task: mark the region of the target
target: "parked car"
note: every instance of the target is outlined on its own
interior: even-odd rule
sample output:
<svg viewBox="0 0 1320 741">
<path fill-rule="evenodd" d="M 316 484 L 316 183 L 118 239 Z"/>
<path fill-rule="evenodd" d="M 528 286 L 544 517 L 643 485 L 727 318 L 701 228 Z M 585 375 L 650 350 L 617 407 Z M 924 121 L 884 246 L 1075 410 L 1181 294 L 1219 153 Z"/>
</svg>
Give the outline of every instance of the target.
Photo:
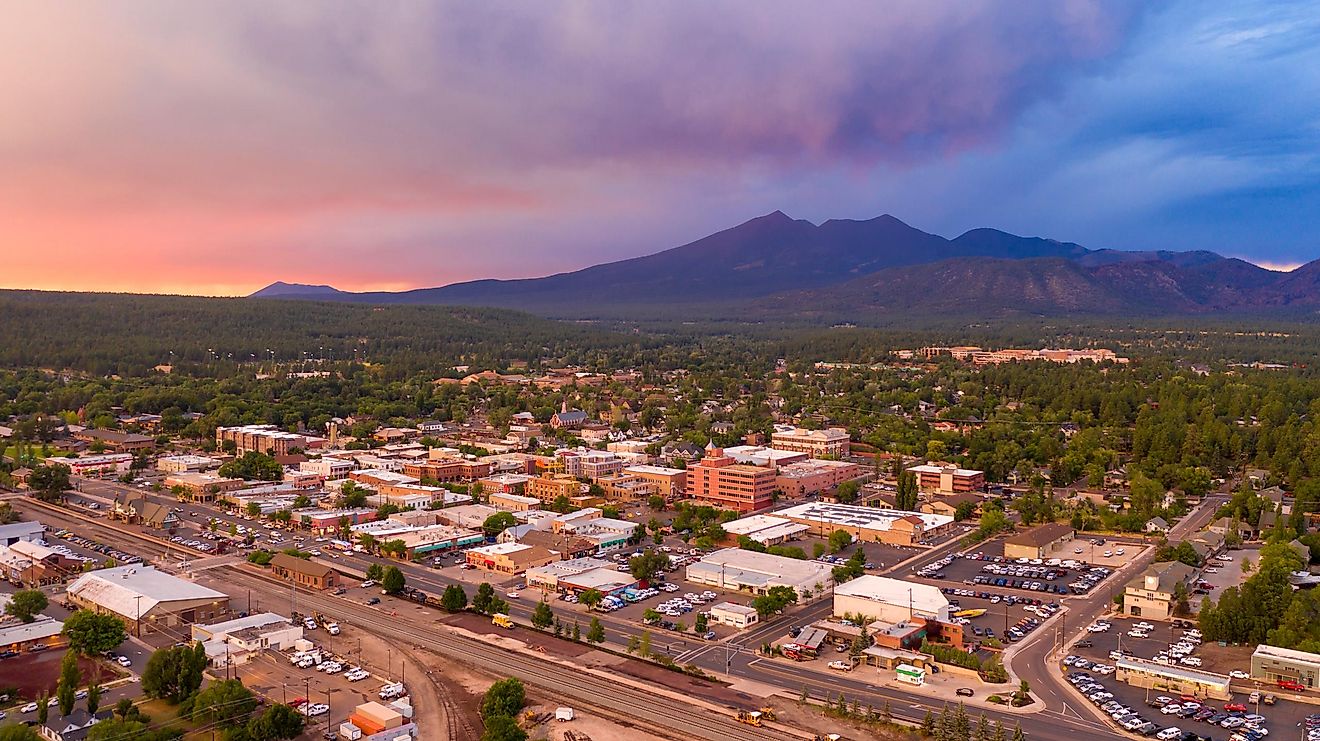
<svg viewBox="0 0 1320 741">
<path fill-rule="evenodd" d="M 956 695 L 962 697 L 971 697 L 974 695 L 974 691 L 970 688 L 962 687 L 956 689 Z"/>
</svg>

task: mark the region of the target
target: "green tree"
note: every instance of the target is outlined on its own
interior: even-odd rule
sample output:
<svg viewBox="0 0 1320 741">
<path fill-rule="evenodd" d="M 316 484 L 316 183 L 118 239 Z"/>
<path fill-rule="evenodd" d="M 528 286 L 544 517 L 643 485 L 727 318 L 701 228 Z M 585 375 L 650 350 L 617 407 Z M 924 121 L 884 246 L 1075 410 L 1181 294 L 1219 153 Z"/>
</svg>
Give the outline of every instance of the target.
<svg viewBox="0 0 1320 741">
<path fill-rule="evenodd" d="M 517 525 L 517 521 L 513 514 L 506 512 L 498 512 L 491 515 L 485 519 L 482 525 L 482 530 L 488 538 L 494 538 L 507 529 Z"/>
<path fill-rule="evenodd" d="M 305 717 L 290 706 L 282 704 L 274 704 L 258 716 L 253 717 L 248 724 L 248 734 L 257 741 L 284 741 L 297 738 L 303 733 L 305 726 Z"/>
<path fill-rule="evenodd" d="M 593 616 L 592 620 L 586 635 L 586 639 L 589 643 L 598 644 L 602 643 L 606 637 L 604 629 L 599 619 Z"/>
<path fill-rule="evenodd" d="M 916 511 L 918 498 L 918 488 L 915 475 L 909 471 L 903 471 L 898 478 L 895 500 L 895 508 L 902 511 Z"/>
<path fill-rule="evenodd" d="M 473 610 L 480 614 L 493 614 L 492 607 L 496 598 L 494 589 L 491 584 L 484 582 L 479 585 L 476 593 L 472 601 Z"/>
<path fill-rule="evenodd" d="M 39 725 L 46 725 L 49 715 L 49 701 L 50 697 L 44 689 L 38 696 L 36 700 L 37 704 L 37 720 Z"/>
<path fill-rule="evenodd" d="M 61 632 L 68 642 L 70 649 L 88 656 L 95 656 L 117 648 L 127 637 L 127 631 L 123 620 L 113 615 L 92 612 L 87 610 L 77 610 L 66 618 Z"/>
<path fill-rule="evenodd" d="M 276 481 L 283 477 L 283 468 L 272 456 L 256 451 L 247 451 L 242 457 L 229 461 L 220 467 L 218 474 L 224 477 Z"/>
<path fill-rule="evenodd" d="M 0 741 L 41 741 L 41 737 L 30 726 L 12 723 L 4 726 L 0 726 Z"/>
<path fill-rule="evenodd" d="M 697 614 L 694 624 L 694 631 L 701 634 L 706 634 L 708 627 L 708 621 L 706 613 L 702 612 Z"/>
<path fill-rule="evenodd" d="M 382 588 L 387 594 L 394 595 L 402 592 L 407 581 L 398 566 L 390 565 L 385 570 L 381 578 L 381 584 Z"/>
<path fill-rule="evenodd" d="M 521 728 L 512 717 L 505 715 L 498 715 L 485 719 L 481 741 L 526 741 L 528 737 L 526 731 Z"/>
<path fill-rule="evenodd" d="M 76 699 L 75 694 L 81 682 L 81 671 L 78 665 L 78 654 L 73 651 L 67 651 L 62 661 L 60 674 L 57 684 L 56 695 L 62 716 L 68 716 L 73 709 Z"/>
<path fill-rule="evenodd" d="M 38 465 L 32 468 L 28 478 L 28 487 L 41 499 L 47 501 L 53 501 L 61 496 L 63 492 L 71 488 L 69 467 L 59 463 Z"/>
<path fill-rule="evenodd" d="M 370 580 L 379 582 L 384 576 L 384 565 L 374 562 L 368 566 L 366 573 L 367 579 Z"/>
<path fill-rule="evenodd" d="M 594 588 L 590 588 L 581 592 L 578 596 L 578 601 L 589 609 L 594 609 L 604 598 L 604 594 L 600 591 Z"/>
<path fill-rule="evenodd" d="M 5 613 L 15 617 L 24 623 L 30 623 L 35 620 L 35 616 L 47 607 L 49 601 L 43 591 L 36 589 L 22 589 L 13 593 L 9 602 L 5 607 Z"/>
<path fill-rule="evenodd" d="M 860 490 L 860 484 L 855 480 L 849 480 L 840 483 L 837 487 L 835 493 L 835 498 L 842 503 L 849 504 L 855 501 Z"/>
<path fill-rule="evenodd" d="M 628 565 L 630 574 L 639 581 L 649 581 L 654 579 L 671 565 L 668 555 L 651 549 L 646 549 L 641 556 L 635 556 L 630 559 Z"/>
<path fill-rule="evenodd" d="M 87 712 L 91 715 L 95 715 L 99 709 L 102 691 L 99 681 L 93 680 L 88 686 L 87 690 L 86 703 Z"/>
<path fill-rule="evenodd" d="M 844 530 L 840 529 L 831 533 L 828 539 L 830 553 L 836 553 L 850 545 L 853 539 L 851 534 Z"/>
<path fill-rule="evenodd" d="M 173 704 L 177 704 L 196 693 L 201 684 L 207 660 L 202 644 L 198 642 L 191 645 L 169 647 L 156 650 L 149 659 L 143 673 L 141 683 L 143 691 L 148 697 L 163 699 Z"/>
<path fill-rule="evenodd" d="M 512 717 L 516 716 L 526 702 L 526 695 L 523 683 L 518 678 L 507 678 L 494 682 L 483 696 L 480 703 L 480 714 L 485 721 L 495 716 L 501 716 Z"/>
<path fill-rule="evenodd" d="M 340 502 L 343 507 L 351 509 L 360 508 L 364 507 L 367 502 L 369 491 L 351 482 L 345 482 L 340 490 Z"/>
<path fill-rule="evenodd" d="M 466 608 L 468 601 L 465 591 L 461 585 L 457 584 L 449 584 L 442 594 L 441 601 L 441 607 L 447 611 L 452 613 L 461 611 Z"/>
<path fill-rule="evenodd" d="M 219 723 L 223 725 L 231 725 L 240 720 L 249 716 L 256 708 L 258 704 L 255 696 L 238 678 L 214 682 L 197 694 L 193 700 L 193 717 Z"/>
<path fill-rule="evenodd" d="M 554 615 L 549 605 L 544 601 L 540 601 L 536 606 L 531 617 L 532 626 L 544 630 L 554 623 Z"/>
<path fill-rule="evenodd" d="M 643 631 L 638 638 L 638 644 L 637 651 L 640 656 L 645 657 L 651 656 L 651 634 L 647 631 Z"/>
</svg>

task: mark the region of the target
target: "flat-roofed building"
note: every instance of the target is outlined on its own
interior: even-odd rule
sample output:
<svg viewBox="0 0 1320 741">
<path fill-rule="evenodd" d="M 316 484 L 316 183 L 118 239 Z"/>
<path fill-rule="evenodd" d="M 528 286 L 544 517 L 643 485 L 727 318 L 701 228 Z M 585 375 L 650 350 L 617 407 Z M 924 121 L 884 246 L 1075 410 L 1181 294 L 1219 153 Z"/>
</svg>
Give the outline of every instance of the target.
<svg viewBox="0 0 1320 741">
<path fill-rule="evenodd" d="M 191 639 L 202 643 L 210 664 L 214 668 L 243 665 L 266 649 L 278 651 L 292 648 L 303 638 L 303 626 L 290 618 L 268 612 L 255 614 L 209 625 L 192 624 L 191 629 Z"/>
<path fill-rule="evenodd" d="M 844 530 L 860 541 L 910 546 L 927 545 L 952 530 L 954 521 L 952 517 L 914 512 L 866 507 L 833 503 L 812 502 L 777 511 L 772 514 L 810 527 L 813 533 L 826 536 L 837 530 Z"/>
<path fill-rule="evenodd" d="M 218 468 L 221 464 L 220 460 L 206 456 L 188 455 L 179 455 L 175 456 L 165 456 L 157 459 L 156 464 L 157 470 L 168 473 L 203 472 Z"/>
<path fill-rule="evenodd" d="M 455 457 L 441 457 L 423 461 L 415 461 L 404 463 L 403 472 L 419 479 L 426 479 L 444 483 L 449 482 L 470 481 L 482 478 L 491 474 L 491 465 L 486 462 Z"/>
<path fill-rule="evenodd" d="M 1137 687 L 1151 688 L 1172 694 L 1184 694 L 1220 700 L 1231 700 L 1230 677 L 1183 666 L 1164 664 L 1131 656 L 1123 656 L 1115 662 L 1115 678 Z"/>
<path fill-rule="evenodd" d="M 831 491 L 845 481 L 856 479 L 862 475 L 861 468 L 857 464 L 843 461 L 811 459 L 778 467 L 775 483 L 782 495 L 789 498 L 796 498 Z"/>
<path fill-rule="evenodd" d="M 949 494 L 980 491 L 984 490 L 985 486 L 984 472 L 976 470 L 964 469 L 953 466 L 939 466 L 927 464 L 909 467 L 907 471 L 916 475 L 919 490 L 924 492 Z"/>
<path fill-rule="evenodd" d="M 532 476 L 524 474 L 510 473 L 495 473 L 480 479 L 483 492 L 490 494 L 498 493 L 522 495 L 525 491 L 527 483 L 532 480 Z"/>
<path fill-rule="evenodd" d="M 539 507 L 542 502 L 538 498 L 508 493 L 492 493 L 488 500 L 491 505 L 509 511 L 525 511 Z"/>
<path fill-rule="evenodd" d="M 753 515 L 724 523 L 722 529 L 735 539 L 742 535 L 764 545 L 768 546 L 780 544 L 810 530 L 809 526 L 795 522 L 786 518 L 769 515 Z"/>
<path fill-rule="evenodd" d="M 69 458 L 53 457 L 46 459 L 46 463 L 66 466 L 72 475 L 85 476 L 109 473 L 123 473 L 128 472 L 135 457 L 129 453 L 107 453 L 95 455 L 87 455 L 76 458 Z"/>
<path fill-rule="evenodd" d="M 325 456 L 320 458 L 304 461 L 299 464 L 299 471 L 320 475 L 323 481 L 336 481 L 346 479 L 356 466 L 355 461 Z"/>
<path fill-rule="evenodd" d="M 10 617 L 0 621 L 0 650 L 12 651 L 22 654 L 38 643 L 47 647 L 58 646 L 66 642 L 62 634 L 63 623 L 45 615 L 37 615 L 32 622 L 26 623 Z M 10 595 L 4 595 L 0 601 L 0 610 L 7 606 Z"/>
<path fill-rule="evenodd" d="M 560 560 L 558 554 L 544 548 L 516 543 L 500 543 L 466 550 L 468 563 L 474 567 L 505 574 L 520 574 L 531 568 L 535 568 Z"/>
<path fill-rule="evenodd" d="M 1297 682 L 1309 690 L 1320 688 L 1320 654 L 1259 644 L 1252 655 L 1250 670 L 1252 679 L 1276 684 L 1280 680 Z"/>
<path fill-rule="evenodd" d="M 131 631 L 174 630 L 193 623 L 224 617 L 229 613 L 230 596 L 142 564 L 133 564 L 89 572 L 82 575 L 69 586 L 66 593 L 70 601 L 80 607 L 104 614 L 112 614 L 121 618 Z"/>
<path fill-rule="evenodd" d="M 691 582 L 759 595 L 776 586 L 791 586 L 799 596 L 799 600 L 805 602 L 825 594 L 832 579 L 831 566 L 818 561 L 794 559 L 735 548 L 729 548 L 714 552 L 687 566 L 686 579 Z"/>
<path fill-rule="evenodd" d="M 741 445 L 728 447 L 723 449 L 724 454 L 734 459 L 735 462 L 746 465 L 765 467 L 775 467 L 804 462 L 810 460 L 810 456 L 807 452 L 775 449 L 770 447 L 749 445 Z"/>
<path fill-rule="evenodd" d="M 647 500 L 651 497 L 659 494 L 659 488 L 654 482 L 642 477 L 626 473 L 598 478 L 596 483 L 604 489 L 606 499 L 613 502 L 634 502 Z"/>
<path fill-rule="evenodd" d="M 174 493 L 188 501 L 199 503 L 208 503 L 216 501 L 223 493 L 242 489 L 246 482 L 242 479 L 226 477 L 211 473 L 193 472 L 184 472 L 169 475 L 164 480 L 164 485 Z"/>
<path fill-rule="evenodd" d="M 652 465 L 635 465 L 626 467 L 623 472 L 653 483 L 657 488 L 657 493 L 669 502 L 686 495 L 686 470 Z"/>
<path fill-rule="evenodd" d="M 946 623 L 951 622 L 950 605 L 946 596 L 935 586 L 872 575 L 865 575 L 835 586 L 833 615 L 841 617 L 847 615 L 863 615 L 875 620 L 895 624 L 916 619 Z"/>
<path fill-rule="evenodd" d="M 850 453 L 850 435 L 845 428 L 830 428 L 822 430 L 810 430 L 789 425 L 777 425 L 771 436 L 771 447 L 781 450 L 804 452 L 815 458 L 846 458 Z"/>
<path fill-rule="evenodd" d="M 708 444 L 704 457 L 688 469 L 687 482 L 687 497 L 700 503 L 744 513 L 755 512 L 769 508 L 773 502 L 776 474 L 774 469 L 740 464 L 722 450 Z"/>
<path fill-rule="evenodd" d="M 239 456 L 247 452 L 258 452 L 274 455 L 287 455 L 295 448 L 306 451 L 319 448 L 326 443 L 326 439 L 303 434 L 286 432 L 273 425 L 244 425 L 229 427 L 217 427 L 216 432 L 216 447 L 223 449 L 226 442 L 232 442 Z"/>
<path fill-rule="evenodd" d="M 741 630 L 759 622 L 759 614 L 754 608 L 730 602 L 720 602 L 710 607 L 710 620 L 718 624 L 727 625 Z"/>
<path fill-rule="evenodd" d="M 635 586 L 638 582 L 627 571 L 618 571 L 612 562 L 601 559 L 587 557 L 554 562 L 526 570 L 526 586 L 530 589 L 540 589 L 545 591 L 575 594 L 594 589 L 604 594 L 616 594 Z"/>
<path fill-rule="evenodd" d="M 0 546 L 8 546 L 20 541 L 33 542 L 43 540 L 45 528 L 40 522 L 32 521 L 21 521 L 0 525 Z"/>
<path fill-rule="evenodd" d="M 570 499 L 584 495 L 588 492 L 589 486 L 566 474 L 553 474 L 537 477 L 526 483 L 526 495 L 533 497 L 544 503 L 551 503 L 561 496 Z"/>
<path fill-rule="evenodd" d="M 465 504 L 436 510 L 436 514 L 442 522 L 464 528 L 476 530 L 480 530 L 486 519 L 503 510 L 483 504 Z"/>
<path fill-rule="evenodd" d="M 73 437 L 77 440 L 93 445 L 100 444 L 107 450 L 118 453 L 143 451 L 155 448 L 155 437 L 113 430 L 89 428 L 74 433 Z"/>
</svg>

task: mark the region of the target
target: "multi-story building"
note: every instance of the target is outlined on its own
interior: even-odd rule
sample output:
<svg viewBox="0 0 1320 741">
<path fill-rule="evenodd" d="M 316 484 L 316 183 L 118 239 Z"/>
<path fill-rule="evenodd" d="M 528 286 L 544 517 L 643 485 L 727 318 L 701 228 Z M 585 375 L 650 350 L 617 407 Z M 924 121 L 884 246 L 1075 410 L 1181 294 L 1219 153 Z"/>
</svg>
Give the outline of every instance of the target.
<svg viewBox="0 0 1320 741">
<path fill-rule="evenodd" d="M 776 474 L 775 469 L 739 464 L 722 450 L 708 444 L 705 456 L 687 470 L 687 495 L 700 503 L 744 513 L 766 509 L 772 505 Z"/>
<path fill-rule="evenodd" d="M 222 464 L 220 460 L 206 456 L 188 455 L 178 455 L 158 458 L 156 465 L 157 470 L 168 473 L 201 472 L 217 468 Z"/>
<path fill-rule="evenodd" d="M 155 438 L 139 434 L 102 429 L 91 428 L 74 433 L 73 437 L 78 440 L 92 445 L 99 444 L 109 451 L 119 453 L 149 450 L 155 447 Z"/>
<path fill-rule="evenodd" d="M 981 491 L 985 488 L 984 472 L 976 470 L 958 468 L 954 466 L 939 466 L 926 464 L 909 467 L 906 471 L 915 474 L 919 490 L 926 492 L 948 494 Z"/>
<path fill-rule="evenodd" d="M 626 467 L 622 473 L 645 480 L 655 485 L 657 489 L 656 493 L 670 501 L 685 495 L 687 474 L 686 470 L 659 466 L 645 465 L 638 465 Z"/>
<path fill-rule="evenodd" d="M 282 431 L 276 425 L 248 425 L 229 427 L 217 427 L 216 432 L 216 445 L 223 449 L 225 441 L 232 441 L 236 447 L 236 453 L 241 455 L 247 452 L 258 452 L 274 455 L 288 455 L 293 449 L 306 450 L 318 448 L 326 441 L 322 438 Z"/>
<path fill-rule="evenodd" d="M 299 471 L 320 475 L 323 481 L 335 481 L 348 478 L 349 474 L 355 467 L 354 461 L 330 457 L 321 458 L 300 462 Z"/>
<path fill-rule="evenodd" d="M 830 428 L 823 430 L 811 430 L 784 425 L 776 427 L 771 436 L 771 447 L 775 449 L 804 452 L 815 458 L 844 458 L 850 454 L 850 435 L 845 428 Z"/>
<path fill-rule="evenodd" d="M 441 482 L 452 482 L 474 480 L 491 474 L 491 467 L 489 463 L 458 458 L 440 458 L 431 460 L 405 463 L 402 471 L 409 476 Z"/>
<path fill-rule="evenodd" d="M 596 482 L 604 489 L 606 498 L 611 501 L 626 502 L 645 500 L 659 493 L 659 487 L 653 482 L 643 477 L 627 473 L 599 478 Z"/>
<path fill-rule="evenodd" d="M 811 460 L 782 466 L 777 469 L 776 486 L 786 498 L 797 498 L 811 494 L 817 494 L 835 489 L 842 482 L 857 478 L 861 475 L 861 469 L 857 464 L 843 461 L 823 460 Z"/>
<path fill-rule="evenodd" d="M 543 502 L 552 502 L 559 497 L 563 496 L 571 499 L 585 494 L 588 487 L 571 476 L 560 474 L 543 476 L 529 480 L 525 489 L 526 496 L 534 497 Z"/>
<path fill-rule="evenodd" d="M 1166 620 L 1172 617 L 1177 598 L 1178 584 L 1187 585 L 1195 572 L 1194 568 L 1180 562 L 1162 562 L 1153 564 L 1140 575 L 1132 580 L 1125 586 L 1123 604 L 1123 614 L 1144 618 Z"/>
</svg>

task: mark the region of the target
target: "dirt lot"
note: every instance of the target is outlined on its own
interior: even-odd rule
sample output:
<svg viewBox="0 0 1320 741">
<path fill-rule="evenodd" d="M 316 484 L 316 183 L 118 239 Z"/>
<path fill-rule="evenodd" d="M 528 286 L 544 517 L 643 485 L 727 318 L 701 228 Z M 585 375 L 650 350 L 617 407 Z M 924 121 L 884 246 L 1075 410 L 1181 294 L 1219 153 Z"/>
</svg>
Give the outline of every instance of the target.
<svg viewBox="0 0 1320 741">
<path fill-rule="evenodd" d="M 49 650 L 36 653 L 27 653 L 17 657 L 0 661 L 0 687 L 15 687 L 19 689 L 19 695 L 26 699 L 34 699 L 41 694 L 43 690 L 53 694 L 59 675 L 61 663 L 66 652 L 62 650 Z M 119 676 L 100 662 L 81 657 L 79 664 L 85 683 L 96 677 L 103 684 Z"/>
</svg>

